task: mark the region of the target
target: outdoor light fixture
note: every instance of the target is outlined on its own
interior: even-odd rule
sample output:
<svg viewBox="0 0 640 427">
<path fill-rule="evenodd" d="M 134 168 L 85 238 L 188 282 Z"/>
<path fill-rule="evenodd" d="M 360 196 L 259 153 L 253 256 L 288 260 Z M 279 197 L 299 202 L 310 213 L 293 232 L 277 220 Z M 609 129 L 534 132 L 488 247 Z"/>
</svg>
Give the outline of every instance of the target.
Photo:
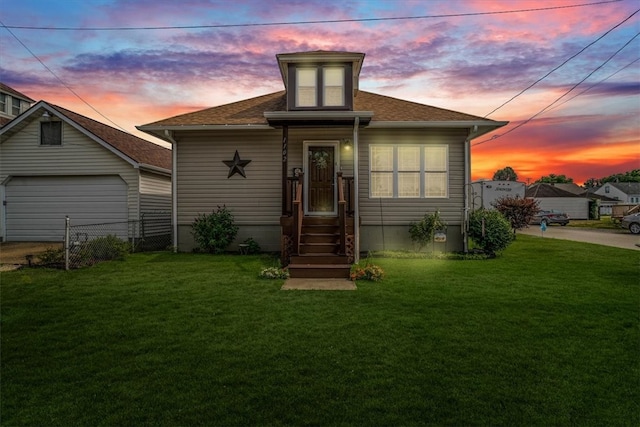
<svg viewBox="0 0 640 427">
<path fill-rule="evenodd" d="M 42 118 L 48 121 L 49 119 L 50 121 L 51 117 L 48 111 L 45 110 L 43 114 L 42 113 Z"/>
<path fill-rule="evenodd" d="M 341 140 L 341 143 L 347 151 L 351 149 L 353 145 L 352 140 L 348 138 L 345 138 Z"/>
</svg>

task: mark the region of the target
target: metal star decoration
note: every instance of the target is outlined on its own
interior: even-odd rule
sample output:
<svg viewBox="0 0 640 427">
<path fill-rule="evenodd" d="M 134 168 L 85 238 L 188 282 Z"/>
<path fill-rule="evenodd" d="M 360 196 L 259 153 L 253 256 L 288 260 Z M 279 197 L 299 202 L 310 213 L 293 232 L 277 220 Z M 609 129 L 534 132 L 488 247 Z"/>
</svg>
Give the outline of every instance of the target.
<svg viewBox="0 0 640 427">
<path fill-rule="evenodd" d="M 241 175 L 242 177 L 246 178 L 244 168 L 247 164 L 251 162 L 251 160 L 241 160 L 238 151 L 236 150 L 233 160 L 224 161 L 222 162 L 230 168 L 228 175 L 228 179 L 232 176 L 237 173 Z"/>
</svg>

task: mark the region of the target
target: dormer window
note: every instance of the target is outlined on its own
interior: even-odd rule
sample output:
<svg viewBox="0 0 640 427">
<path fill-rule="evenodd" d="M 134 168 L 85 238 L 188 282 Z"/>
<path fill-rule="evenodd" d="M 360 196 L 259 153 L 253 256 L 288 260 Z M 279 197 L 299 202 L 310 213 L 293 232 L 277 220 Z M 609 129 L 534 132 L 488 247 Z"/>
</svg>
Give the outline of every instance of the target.
<svg viewBox="0 0 640 427">
<path fill-rule="evenodd" d="M 289 78 L 290 86 L 288 102 L 291 110 L 310 109 L 334 109 L 343 110 L 352 108 L 353 88 L 351 70 L 351 64 L 331 64 L 315 65 L 298 64 L 289 66 Z"/>
</svg>

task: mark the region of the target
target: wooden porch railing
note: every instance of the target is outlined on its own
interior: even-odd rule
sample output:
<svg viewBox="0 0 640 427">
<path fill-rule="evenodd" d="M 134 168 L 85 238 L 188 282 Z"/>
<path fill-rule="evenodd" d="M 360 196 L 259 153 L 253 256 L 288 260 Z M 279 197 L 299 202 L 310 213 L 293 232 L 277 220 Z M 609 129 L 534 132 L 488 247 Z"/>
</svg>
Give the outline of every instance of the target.
<svg viewBox="0 0 640 427">
<path fill-rule="evenodd" d="M 299 177 L 286 177 L 286 188 L 284 194 L 284 199 L 282 202 L 282 216 L 293 216 L 293 203 L 295 198 L 296 190 L 297 185 L 299 181 Z"/>
<path fill-rule="evenodd" d="M 343 174 L 341 170 L 337 174 L 338 196 L 338 213 L 340 241 L 339 254 L 343 255 L 346 254 L 346 205 L 347 203 L 344 196 L 344 191 Z"/>
<path fill-rule="evenodd" d="M 300 254 L 300 244 L 302 229 L 302 223 L 304 215 L 303 204 L 303 174 L 300 174 L 295 189 L 295 197 L 293 200 L 293 209 L 292 207 L 294 221 L 293 228 L 293 254 L 297 255 Z"/>
</svg>

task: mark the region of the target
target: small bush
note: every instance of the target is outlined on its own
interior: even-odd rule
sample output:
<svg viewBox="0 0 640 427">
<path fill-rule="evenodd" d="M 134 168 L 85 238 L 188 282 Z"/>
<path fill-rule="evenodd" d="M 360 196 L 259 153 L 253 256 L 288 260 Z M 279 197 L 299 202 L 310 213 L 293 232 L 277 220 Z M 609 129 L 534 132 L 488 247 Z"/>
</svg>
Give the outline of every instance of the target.
<svg viewBox="0 0 640 427">
<path fill-rule="evenodd" d="M 192 233 L 200 250 L 211 253 L 219 254 L 224 252 L 227 247 L 232 243 L 236 236 L 239 228 L 234 223 L 234 218 L 230 211 L 224 206 L 222 207 L 218 206 L 218 209 L 210 214 L 199 214 L 192 224 Z"/>
<path fill-rule="evenodd" d="M 418 250 L 420 250 L 433 240 L 435 230 L 446 229 L 447 225 L 440 217 L 439 211 L 437 211 L 432 214 L 426 213 L 420 221 L 411 224 L 409 231 L 412 240 L 417 246 Z"/>
<path fill-rule="evenodd" d="M 254 239 L 250 237 L 243 241 L 243 244 L 247 245 L 247 254 L 257 254 L 261 252 L 261 248 L 259 244 Z"/>
<path fill-rule="evenodd" d="M 64 250 L 62 249 L 47 248 L 44 252 L 38 255 L 38 265 L 47 266 L 57 266 L 64 265 L 65 261 L 65 257 Z"/>
<path fill-rule="evenodd" d="M 504 196 L 495 201 L 492 205 L 509 221 L 514 232 L 527 226 L 539 210 L 539 202 L 534 199 Z"/>
<path fill-rule="evenodd" d="M 359 280 L 368 280 L 377 282 L 383 280 L 384 276 L 384 272 L 382 268 L 374 264 L 370 264 L 368 260 L 362 265 L 358 264 L 354 264 L 351 268 L 350 275 L 350 280 L 354 281 Z"/>
<path fill-rule="evenodd" d="M 260 272 L 259 277 L 265 279 L 288 279 L 289 275 L 288 271 L 277 267 L 269 267 L 265 268 Z"/>
<path fill-rule="evenodd" d="M 76 246 L 70 247 L 70 266 L 77 268 L 89 266 L 101 261 L 116 260 L 124 260 L 127 254 L 131 253 L 132 247 L 130 243 L 121 239 L 114 235 L 108 235 L 103 237 L 99 237 L 82 243 Z"/>
<path fill-rule="evenodd" d="M 469 220 L 469 236 L 477 246 L 488 254 L 494 256 L 501 251 L 505 249 L 513 241 L 513 236 L 510 223 L 501 213 L 496 210 L 479 209 L 471 213 Z"/>
</svg>

